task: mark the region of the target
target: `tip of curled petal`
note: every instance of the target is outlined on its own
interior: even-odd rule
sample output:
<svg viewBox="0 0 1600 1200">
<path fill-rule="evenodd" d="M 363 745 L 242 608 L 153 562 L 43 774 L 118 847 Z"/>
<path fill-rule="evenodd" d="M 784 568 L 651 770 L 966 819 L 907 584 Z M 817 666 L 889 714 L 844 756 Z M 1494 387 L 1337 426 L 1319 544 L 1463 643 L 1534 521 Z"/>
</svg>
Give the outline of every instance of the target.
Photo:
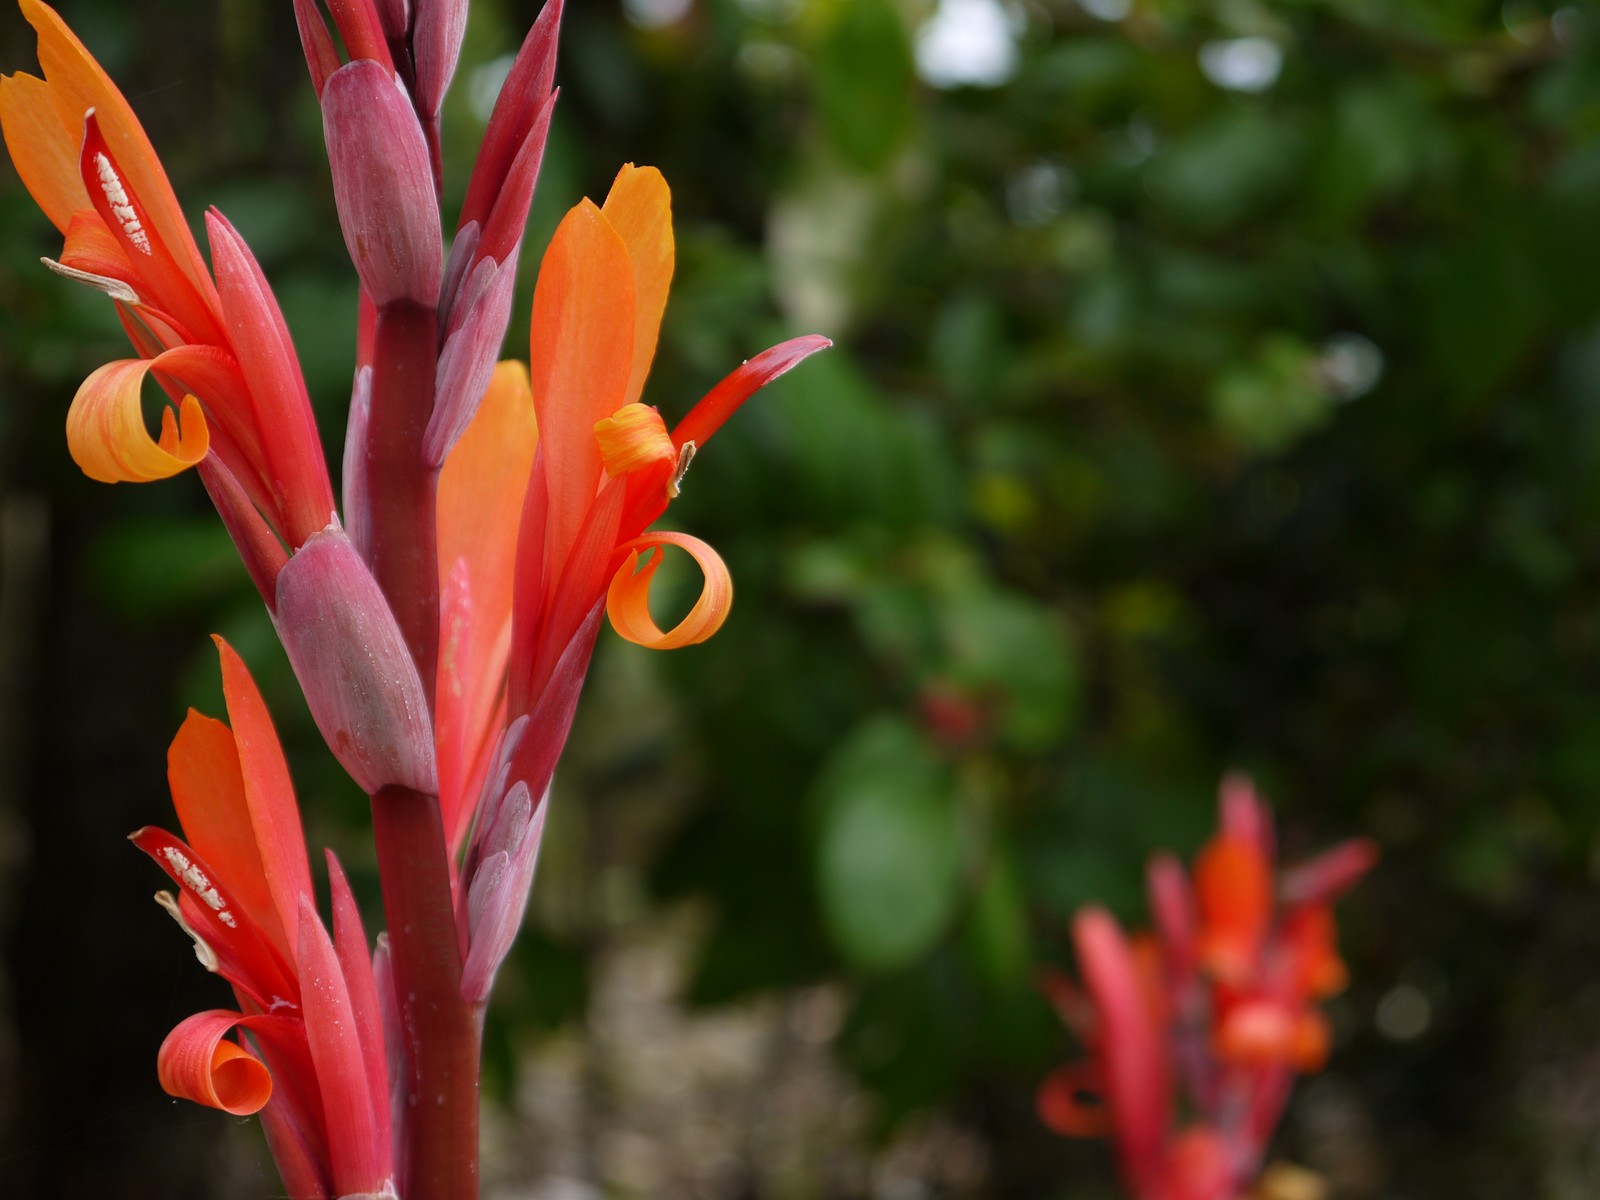
<svg viewBox="0 0 1600 1200">
<path fill-rule="evenodd" d="M 167 1094 L 240 1116 L 252 1115 L 265 1107 L 272 1095 L 272 1081 L 265 1063 L 225 1035 L 247 1018 L 238 1013 L 221 1010 L 211 1010 L 191 1015 L 172 1030 L 157 1053 L 158 1078 Z"/>
<path fill-rule="evenodd" d="M 1108 1136 L 1115 1126 L 1104 1094 L 1105 1085 L 1098 1066 L 1091 1060 L 1082 1060 L 1057 1069 L 1041 1085 L 1036 1095 L 1036 1108 L 1042 1122 L 1053 1131 L 1067 1137 L 1091 1138 Z"/>
<path fill-rule="evenodd" d="M 99 368 L 83 382 L 69 409 L 66 425 L 69 453 L 87 476 L 101 482 L 146 482 L 169 477 L 199 463 L 209 451 L 209 431 L 199 402 L 193 395 L 185 395 L 176 414 L 170 406 L 163 408 L 161 433 L 152 439 L 145 424 L 141 396 L 142 385 L 152 363 L 142 359 L 113 362 Z"/>
<path fill-rule="evenodd" d="M 708 640 L 721 627 L 731 609 L 733 588 L 730 574 L 717 552 L 704 542 L 687 534 L 655 531 L 620 547 L 628 556 L 613 577 L 606 598 L 607 615 L 619 636 L 650 649 L 669 650 Z M 677 546 L 691 555 L 705 576 L 701 593 L 688 614 L 669 631 L 662 632 L 649 611 L 649 587 L 662 561 L 665 546 Z M 640 566 L 643 553 L 654 550 L 654 554 Z"/>
</svg>

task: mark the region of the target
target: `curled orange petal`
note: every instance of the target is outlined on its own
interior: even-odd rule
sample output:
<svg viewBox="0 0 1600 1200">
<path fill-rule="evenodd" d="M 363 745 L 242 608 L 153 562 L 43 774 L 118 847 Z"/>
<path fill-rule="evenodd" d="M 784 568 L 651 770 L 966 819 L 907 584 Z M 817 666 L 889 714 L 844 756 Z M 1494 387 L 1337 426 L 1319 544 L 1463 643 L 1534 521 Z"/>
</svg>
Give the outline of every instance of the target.
<svg viewBox="0 0 1600 1200">
<path fill-rule="evenodd" d="M 187 1018 L 172 1030 L 158 1051 L 157 1074 L 164 1090 L 170 1095 L 195 1102 L 239 1116 L 249 1116 L 263 1109 L 272 1096 L 272 1081 L 266 1066 L 255 1056 L 225 1035 L 245 1019 L 241 1014 L 224 1010 L 207 1010 Z"/>
<path fill-rule="evenodd" d="M 607 593 L 607 615 L 619 635 L 646 648 L 661 650 L 675 649 L 707 640 L 720 628 L 732 606 L 733 591 L 731 577 L 719 554 L 705 542 L 688 534 L 673 532 L 652 532 L 619 547 L 628 553 L 626 560 L 613 577 Z M 663 632 L 650 614 L 648 602 L 651 581 L 663 558 L 664 546 L 679 546 L 694 558 L 704 577 L 701 593 L 688 614 L 668 632 Z M 640 566 L 641 555 L 650 549 L 657 552 Z"/>
<path fill-rule="evenodd" d="M 82 384 L 69 409 L 66 426 L 69 450 L 74 460 L 89 477 L 102 482 L 144 482 L 169 477 L 202 461 L 209 449 L 209 435 L 201 406 L 194 396 L 186 394 L 176 415 L 170 407 L 163 409 L 160 439 L 150 438 L 142 411 L 141 387 L 153 361 L 138 359 L 114 361 L 96 370 Z"/>
<path fill-rule="evenodd" d="M 597 422 L 594 429 L 607 475 L 614 478 L 656 463 L 676 463 L 678 453 L 657 410 L 638 402 L 624 406 L 612 415 Z"/>
</svg>

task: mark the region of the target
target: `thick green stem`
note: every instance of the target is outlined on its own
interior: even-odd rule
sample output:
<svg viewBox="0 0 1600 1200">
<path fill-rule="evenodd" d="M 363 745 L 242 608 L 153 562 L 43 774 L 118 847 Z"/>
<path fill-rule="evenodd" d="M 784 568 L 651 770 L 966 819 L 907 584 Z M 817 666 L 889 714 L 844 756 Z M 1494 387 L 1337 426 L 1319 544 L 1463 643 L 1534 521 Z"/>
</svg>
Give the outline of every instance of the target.
<svg viewBox="0 0 1600 1200">
<path fill-rule="evenodd" d="M 479 1084 L 482 1010 L 463 1001 L 461 990 L 462 953 L 457 933 L 448 860 L 437 798 L 402 787 L 390 785 L 372 797 L 375 838 L 406 1059 L 403 1162 L 399 1165 L 405 1200 L 477 1200 Z"/>
<path fill-rule="evenodd" d="M 434 309 L 407 302 L 395 302 L 377 310 L 374 339 L 372 392 L 366 449 L 372 569 L 407 641 L 431 704 L 435 687 L 439 618 L 436 509 L 437 471 L 425 465 L 421 448 L 433 408 L 437 353 L 437 318 Z"/>
</svg>

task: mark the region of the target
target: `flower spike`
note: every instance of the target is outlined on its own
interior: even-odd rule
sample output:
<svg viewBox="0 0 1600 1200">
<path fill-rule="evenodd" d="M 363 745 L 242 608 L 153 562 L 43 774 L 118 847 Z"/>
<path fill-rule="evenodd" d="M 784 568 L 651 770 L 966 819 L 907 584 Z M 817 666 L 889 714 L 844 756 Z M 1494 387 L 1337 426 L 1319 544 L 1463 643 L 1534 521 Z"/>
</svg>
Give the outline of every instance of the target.
<svg viewBox="0 0 1600 1200">
<path fill-rule="evenodd" d="M 1174 856 L 1162 854 L 1151 861 L 1147 875 L 1157 933 L 1128 940 L 1104 910 L 1086 909 L 1074 921 L 1073 932 L 1085 991 L 1057 978 L 1049 981 L 1051 1000 L 1090 1050 L 1091 1058 L 1052 1073 L 1038 1091 L 1038 1114 L 1049 1127 L 1068 1136 L 1112 1136 L 1128 1193 L 1136 1200 L 1229 1200 L 1250 1190 L 1296 1074 L 1320 1069 L 1328 1055 L 1331 1028 L 1315 1002 L 1343 988 L 1345 972 L 1336 950 L 1330 901 L 1375 863 L 1375 849 L 1365 841 L 1351 841 L 1290 872 L 1274 887 L 1275 836 L 1270 811 L 1247 777 L 1230 774 L 1219 789 L 1219 831 L 1199 854 L 1192 881 Z M 1192 1120 L 1175 1129 L 1174 1078 L 1182 1083 Z"/>
</svg>

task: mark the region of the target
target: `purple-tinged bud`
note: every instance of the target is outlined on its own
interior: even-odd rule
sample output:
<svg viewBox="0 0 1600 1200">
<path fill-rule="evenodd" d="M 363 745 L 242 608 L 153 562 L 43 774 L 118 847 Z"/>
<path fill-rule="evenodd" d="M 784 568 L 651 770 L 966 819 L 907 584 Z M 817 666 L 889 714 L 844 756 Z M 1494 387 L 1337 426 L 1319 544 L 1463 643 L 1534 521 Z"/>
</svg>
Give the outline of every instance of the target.
<svg viewBox="0 0 1600 1200">
<path fill-rule="evenodd" d="M 458 227 L 474 222 L 484 227 L 513 163 L 541 115 L 552 92 L 562 0 L 548 0 L 522 45 L 496 101 L 473 170 Z"/>
<path fill-rule="evenodd" d="M 520 246 L 540 171 L 557 94 L 553 93 L 546 101 L 512 161 L 495 197 L 476 252 L 479 257 L 493 257 L 502 261 Z"/>
<path fill-rule="evenodd" d="M 511 765 L 510 777 L 524 781 L 542 793 L 549 785 L 570 731 L 605 607 L 602 600 L 586 615 L 522 714 L 528 717 L 528 734 L 508 755 Z M 524 704 L 520 697 L 529 694 L 517 685 L 517 664 L 513 662 L 513 677 L 508 684 L 508 701 L 514 712 Z"/>
<path fill-rule="evenodd" d="M 331 750 L 354 780 L 371 795 L 386 785 L 398 785 L 432 795 L 436 790 L 436 775 L 431 721 L 421 681 L 395 618 L 378 585 L 346 535 L 335 523 L 309 539 L 278 574 L 275 624 L 317 724 Z"/>
<path fill-rule="evenodd" d="M 478 1006 L 486 1001 L 499 968 L 510 949 L 522 921 L 534 877 L 548 803 L 548 792 L 535 807 L 527 785 L 519 781 L 508 791 L 492 815 L 481 839 L 482 854 L 470 883 L 467 898 L 469 947 L 462 974 L 462 1000 Z"/>
<path fill-rule="evenodd" d="M 371 564 L 371 502 L 367 461 L 367 442 L 371 408 L 373 367 L 365 364 L 357 368 L 353 382 L 342 465 L 343 498 L 347 534 L 362 560 Z"/>
<path fill-rule="evenodd" d="M 420 0 L 416 10 L 412 41 L 418 104 L 423 113 L 435 116 L 439 113 L 443 98 L 455 73 L 467 24 L 469 0 Z"/>
<path fill-rule="evenodd" d="M 462 285 L 468 271 L 477 261 L 476 251 L 481 230 L 475 222 L 458 229 L 452 244 L 445 268 L 438 305 L 438 314 L 440 327 L 447 330 L 452 328 L 452 313 Z"/>
<path fill-rule="evenodd" d="M 452 327 L 446 336 L 437 365 L 434 408 L 423 442 L 424 462 L 431 467 L 441 466 L 450 450 L 470 422 L 489 385 L 510 317 L 518 256 L 514 250 L 504 263 L 497 264 L 492 258 L 481 259 L 471 273 L 452 312 Z"/>
<path fill-rule="evenodd" d="M 328 77 L 341 66 L 340 58 L 330 33 L 315 0 L 293 0 L 295 20 L 315 92 L 320 99 Z"/>
<path fill-rule="evenodd" d="M 411 27 L 411 0 L 376 0 L 376 8 L 380 24 L 385 37 L 391 41 L 397 41 L 405 37 Z"/>
<path fill-rule="evenodd" d="M 405 88 L 384 68 L 365 59 L 346 64 L 330 76 L 322 93 L 322 110 L 337 207 L 346 245 L 364 288 L 378 306 L 407 299 L 432 309 L 439 296 L 443 257 L 438 203 L 429 148 Z"/>
</svg>

